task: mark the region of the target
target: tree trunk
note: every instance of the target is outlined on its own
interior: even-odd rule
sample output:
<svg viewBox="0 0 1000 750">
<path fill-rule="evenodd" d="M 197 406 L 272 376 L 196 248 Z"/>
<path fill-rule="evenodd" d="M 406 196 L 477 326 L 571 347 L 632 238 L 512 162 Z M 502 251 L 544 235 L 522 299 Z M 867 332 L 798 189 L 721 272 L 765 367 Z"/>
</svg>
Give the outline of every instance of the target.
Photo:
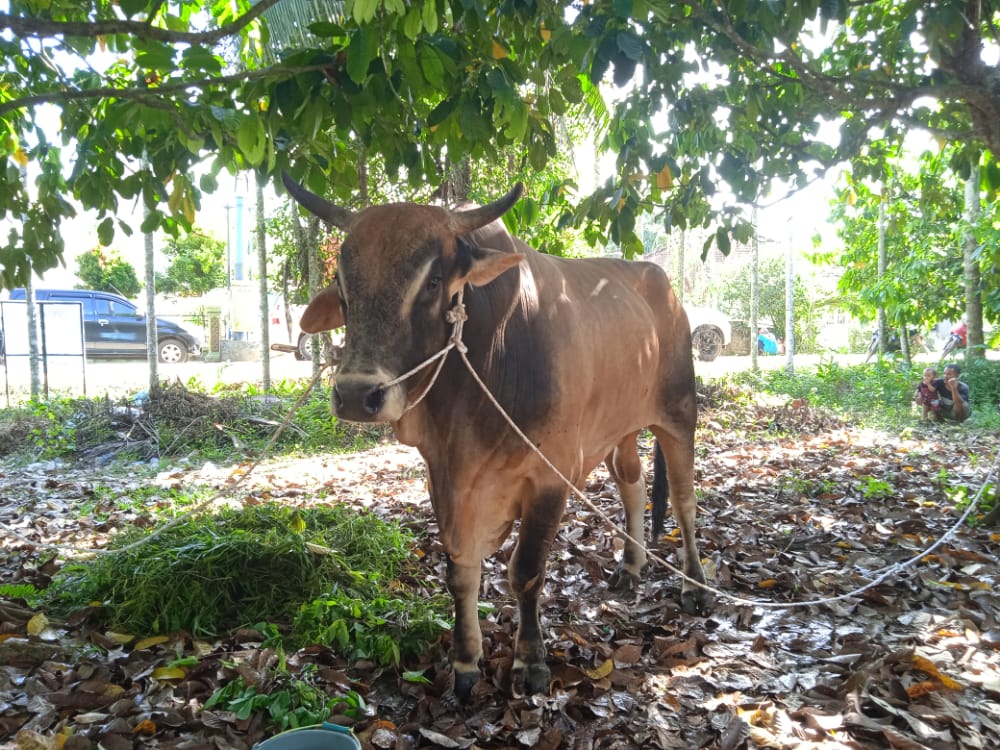
<svg viewBox="0 0 1000 750">
<path fill-rule="evenodd" d="M 888 262 L 887 255 L 886 230 L 887 225 L 886 214 L 886 204 L 888 200 L 888 187 L 883 187 L 879 208 L 877 248 L 878 255 L 877 266 L 877 276 L 880 287 L 886 275 Z M 886 312 L 884 306 L 880 304 L 877 310 L 878 351 L 879 360 L 885 354 L 887 346 L 887 327 Z"/>
<path fill-rule="evenodd" d="M 786 368 L 789 375 L 794 374 L 794 355 L 795 347 L 794 326 L 795 322 L 794 317 L 794 265 L 793 236 L 791 227 L 789 227 L 789 233 L 786 251 L 786 283 L 785 334 Z"/>
<path fill-rule="evenodd" d="M 37 308 L 34 292 L 33 272 L 28 275 L 25 286 L 27 322 L 28 330 L 28 349 L 30 380 L 30 391 L 32 399 L 36 401 L 40 400 L 42 390 L 40 372 L 39 331 Z"/>
<path fill-rule="evenodd" d="M 271 389 L 270 346 L 270 331 L 267 267 L 267 252 L 263 184 L 266 177 L 262 171 L 256 173 L 256 208 L 255 223 L 256 245 L 258 264 L 258 281 L 260 304 L 262 383 L 263 388 L 266 393 Z"/>
<path fill-rule="evenodd" d="M 37 314 L 37 308 L 34 295 L 34 276 L 33 271 L 28 274 L 25 284 L 25 292 L 28 333 L 28 353 L 30 380 L 30 393 L 33 400 L 39 400 L 41 393 L 39 338 L 38 337 L 39 330 Z M 20 169 L 20 176 L 27 192 L 28 180 L 27 168 L 23 165 Z M 25 215 L 22 219 L 27 220 Z"/>
<path fill-rule="evenodd" d="M 437 192 L 438 196 L 445 205 L 452 206 L 469 199 L 469 190 L 472 181 L 471 172 L 471 165 L 467 156 L 456 164 L 446 159 L 445 164 L 445 177 Z"/>
<path fill-rule="evenodd" d="M 749 334 L 751 362 L 752 370 L 756 371 L 759 369 L 758 354 L 759 310 L 760 295 L 759 272 L 759 242 L 758 207 L 756 202 L 753 207 L 752 220 L 754 231 L 751 243 L 750 312 L 750 330 Z"/>
<path fill-rule="evenodd" d="M 311 301 L 319 293 L 322 283 L 319 253 L 320 220 L 311 214 L 307 225 L 302 224 L 296 205 L 291 203 L 290 208 L 292 212 L 296 239 L 300 257 L 304 255 L 306 262 L 306 278 L 308 297 Z M 317 378 L 321 372 L 322 362 L 322 346 L 320 337 L 314 333 L 311 337 L 312 369 L 313 379 Z M 297 337 L 293 340 L 297 342 Z"/>
<path fill-rule="evenodd" d="M 158 365 L 158 348 L 155 303 L 154 234 L 146 232 L 144 236 L 144 254 L 146 297 L 146 316 L 147 358 L 149 373 L 149 391 L 151 395 L 159 388 Z M 151 211 L 150 206 L 144 201 L 144 219 L 148 218 Z M 146 171 L 150 169 L 148 159 L 144 153 L 143 158 L 143 166 Z"/>
<path fill-rule="evenodd" d="M 965 182 L 965 220 L 967 228 L 963 240 L 963 259 L 966 305 L 967 340 L 966 361 L 970 361 L 974 358 L 985 359 L 985 352 L 983 326 L 983 309 L 980 267 L 976 255 L 978 244 L 974 227 L 979 217 L 980 209 L 980 172 L 977 164 Z"/>
</svg>

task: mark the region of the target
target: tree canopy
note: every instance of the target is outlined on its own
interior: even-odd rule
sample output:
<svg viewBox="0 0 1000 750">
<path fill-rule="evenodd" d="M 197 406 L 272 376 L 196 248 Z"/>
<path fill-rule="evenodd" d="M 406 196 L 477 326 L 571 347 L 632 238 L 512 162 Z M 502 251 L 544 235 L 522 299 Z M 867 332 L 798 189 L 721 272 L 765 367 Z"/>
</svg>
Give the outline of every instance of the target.
<svg viewBox="0 0 1000 750">
<path fill-rule="evenodd" d="M 119 209 L 136 199 L 150 209 L 140 228 L 175 233 L 192 227 L 203 191 L 214 191 L 219 170 L 289 170 L 312 186 L 348 203 L 358 187 L 358 160 L 379 153 L 389 179 L 425 191 L 446 179 L 447 166 L 465 158 L 497 162 L 502 148 L 516 148 L 521 166 L 539 169 L 557 153 L 555 119 L 581 104 L 597 115 L 597 150 L 615 154 L 615 172 L 590 195 L 579 195 L 571 218 L 593 237 L 608 237 L 630 255 L 641 251 L 636 218 L 651 211 L 669 227 L 715 227 L 712 239 L 723 250 L 751 233 L 746 207 L 779 189 L 795 189 L 875 144 L 898 143 L 909 129 L 920 128 L 958 146 L 953 165 L 966 170 L 986 152 L 986 181 L 992 191 L 1000 187 L 1000 76 L 997 66 L 998 3 L 992 0 L 805 0 L 801 2 L 731 0 L 670 3 L 612 0 L 583 3 L 512 0 L 496 4 L 470 0 L 354 0 L 342 4 L 319 0 L 217 0 L 57 0 L 44 4 L 14 0 L 0 16 L 0 214 L 12 227 L 0 251 L 2 282 L 9 287 L 58 263 L 64 248 L 58 225 L 79 206 L 98 213 L 101 243 L 135 230 Z M 282 49 L 271 43 L 270 28 L 293 17 L 314 21 Z M 596 85 L 606 81 L 615 88 L 605 104 Z M 208 168 L 197 181 L 192 168 L 208 159 Z M 56 115 L 59 137 L 46 124 Z"/>
<path fill-rule="evenodd" d="M 195 231 L 182 237 L 169 239 L 162 250 L 169 259 L 168 267 L 165 273 L 156 275 L 156 291 L 164 293 L 185 296 L 198 296 L 217 288 L 225 286 L 227 279 L 226 256 L 226 247 L 224 242 L 199 232 Z"/>
<path fill-rule="evenodd" d="M 81 255 L 77 258 L 78 267 L 77 275 L 81 282 L 79 288 L 117 293 L 129 298 L 137 297 L 142 288 L 134 267 L 120 256 L 118 252 L 96 248 Z"/>
</svg>

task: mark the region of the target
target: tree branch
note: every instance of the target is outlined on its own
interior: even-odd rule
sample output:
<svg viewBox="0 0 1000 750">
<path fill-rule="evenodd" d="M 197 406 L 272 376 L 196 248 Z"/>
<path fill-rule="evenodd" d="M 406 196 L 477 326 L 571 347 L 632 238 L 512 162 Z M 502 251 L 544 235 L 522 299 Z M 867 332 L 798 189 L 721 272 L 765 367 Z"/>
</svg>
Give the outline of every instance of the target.
<svg viewBox="0 0 1000 750">
<path fill-rule="evenodd" d="M 44 103 L 61 104 L 73 101 L 110 97 L 126 100 L 140 100 L 151 96 L 193 89 L 203 89 L 222 84 L 235 83 L 264 78 L 296 75 L 307 72 L 322 71 L 330 67 L 329 63 L 303 66 L 274 66 L 268 68 L 199 80 L 183 81 L 146 88 L 125 88 L 107 87 L 54 91 L 20 98 L 0 103 L 0 117 L 16 110 Z"/>
<path fill-rule="evenodd" d="M 977 127 L 972 131 L 967 131 L 964 137 L 980 137 L 992 148 L 1000 139 L 1000 127 L 996 126 L 997 103 L 980 81 L 970 83 L 967 79 L 970 71 L 959 65 L 953 72 L 960 82 L 956 84 L 909 86 L 891 81 L 882 82 L 882 91 L 865 81 L 849 77 L 833 76 L 813 70 L 789 44 L 779 55 L 757 47 L 738 32 L 725 12 L 721 12 L 721 21 L 696 4 L 692 4 L 693 15 L 707 28 L 731 41 L 744 56 L 755 62 L 759 70 L 779 80 L 810 87 L 841 107 L 859 114 L 875 112 L 874 118 L 883 121 L 895 117 L 910 123 L 917 122 L 904 111 L 921 97 L 929 97 L 941 102 L 953 102 L 968 106 Z M 789 66 L 794 76 L 775 68 L 778 62 Z M 966 47 L 980 48 L 966 40 Z M 951 137 L 955 137 L 955 131 L 949 131 Z M 930 130 L 926 125 L 920 124 L 922 128 Z"/>
<path fill-rule="evenodd" d="M 174 43 L 185 43 L 193 45 L 211 45 L 222 39 L 239 32 L 280 0 L 261 0 L 243 15 L 228 24 L 202 32 L 182 32 L 151 26 L 148 21 L 115 20 L 99 21 L 55 21 L 44 19 L 22 17 L 0 12 L 0 31 L 7 30 L 18 37 L 47 38 L 63 36 L 85 38 L 91 38 L 123 34 L 143 39 Z"/>
</svg>

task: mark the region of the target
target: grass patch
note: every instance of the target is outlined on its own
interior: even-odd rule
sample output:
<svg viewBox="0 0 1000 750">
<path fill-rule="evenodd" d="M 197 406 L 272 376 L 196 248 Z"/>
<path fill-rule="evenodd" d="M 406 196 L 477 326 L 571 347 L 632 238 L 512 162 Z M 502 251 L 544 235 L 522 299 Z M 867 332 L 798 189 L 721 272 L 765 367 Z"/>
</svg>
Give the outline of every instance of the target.
<svg viewBox="0 0 1000 750">
<path fill-rule="evenodd" d="M 189 457 L 223 461 L 261 456 L 277 432 L 273 450 L 281 452 L 320 452 L 361 450 L 387 437 L 388 429 L 382 426 L 360 427 L 337 421 L 329 413 L 329 388 L 317 387 L 304 396 L 308 383 L 282 381 L 265 393 L 255 386 L 220 387 L 210 394 L 193 381 L 185 385 L 175 382 L 132 400 L 58 398 L 0 410 L 0 456 L 13 456 L 25 461 L 66 457 L 132 461 Z"/>
<path fill-rule="evenodd" d="M 917 414 L 912 404 L 913 392 L 925 366 L 923 362 L 908 367 L 901 361 L 843 366 L 829 359 L 814 368 L 800 368 L 790 375 L 784 369 L 756 372 L 747 371 L 730 376 L 726 381 L 783 397 L 807 399 L 811 406 L 823 408 L 847 415 L 856 423 L 872 427 L 896 428 L 912 423 Z M 996 409 L 1000 398 L 1000 362 L 979 360 L 967 367 L 963 366 L 962 379 L 969 384 L 972 397 L 973 417 L 967 424 L 984 429 L 1000 428 L 1000 412 Z"/>
<path fill-rule="evenodd" d="M 348 659 L 363 656 L 384 664 L 398 663 L 402 656 L 415 654 L 449 625 L 443 618 L 449 607 L 442 597 L 429 598 L 418 586 L 403 583 L 403 576 L 414 564 L 412 536 L 400 526 L 339 506 L 292 509 L 274 504 L 191 517 L 159 534 L 133 527 L 121 534 L 109 548 L 115 552 L 63 567 L 44 594 L 44 606 L 59 617 L 97 602 L 108 627 L 141 636 L 186 630 L 202 638 L 265 622 L 278 624 L 261 628 L 290 648 L 316 642 L 337 647 Z M 151 535 L 151 540 L 133 549 L 122 548 Z"/>
</svg>

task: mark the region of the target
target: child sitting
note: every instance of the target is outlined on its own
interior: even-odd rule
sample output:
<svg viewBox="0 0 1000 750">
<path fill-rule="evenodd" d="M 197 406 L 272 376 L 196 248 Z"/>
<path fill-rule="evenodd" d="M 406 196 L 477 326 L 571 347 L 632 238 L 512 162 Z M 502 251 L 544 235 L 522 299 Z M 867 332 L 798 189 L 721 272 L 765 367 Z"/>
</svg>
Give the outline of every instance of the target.
<svg viewBox="0 0 1000 750">
<path fill-rule="evenodd" d="M 936 372 L 935 368 L 929 367 L 924 370 L 922 379 L 917 387 L 914 398 L 915 403 L 922 406 L 922 419 L 926 420 L 930 417 L 937 419 L 941 406 L 938 392 L 935 386 Z"/>
</svg>

